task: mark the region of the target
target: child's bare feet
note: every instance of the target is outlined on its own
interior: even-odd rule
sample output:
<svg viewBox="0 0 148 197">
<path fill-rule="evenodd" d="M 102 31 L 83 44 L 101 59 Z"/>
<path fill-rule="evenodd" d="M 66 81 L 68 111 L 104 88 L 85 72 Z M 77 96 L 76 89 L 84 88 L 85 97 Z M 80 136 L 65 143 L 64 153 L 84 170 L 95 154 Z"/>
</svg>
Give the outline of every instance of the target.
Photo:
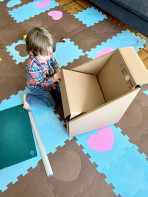
<svg viewBox="0 0 148 197">
<path fill-rule="evenodd" d="M 26 92 L 23 96 L 24 105 L 23 106 L 24 109 L 29 110 L 31 109 L 30 105 L 28 104 L 26 100 L 26 94 L 27 96 Z"/>
</svg>

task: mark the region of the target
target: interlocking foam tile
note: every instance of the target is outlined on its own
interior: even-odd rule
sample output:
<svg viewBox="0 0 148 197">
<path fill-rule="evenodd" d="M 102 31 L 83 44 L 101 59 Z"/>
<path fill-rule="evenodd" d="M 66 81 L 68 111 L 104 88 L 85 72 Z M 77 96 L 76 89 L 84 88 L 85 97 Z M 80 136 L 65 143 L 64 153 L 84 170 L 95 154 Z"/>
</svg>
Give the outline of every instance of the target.
<svg viewBox="0 0 148 197">
<path fill-rule="evenodd" d="M 148 125 L 147 117 L 148 111 L 148 106 L 142 104 L 140 100 L 136 98 L 129 107 L 123 116 L 118 123 L 117 126 L 121 128 L 122 130 L 123 135 L 127 135 L 130 139 L 128 140 L 132 143 L 136 143 L 136 142 L 140 137 L 142 135 L 145 133 L 147 133 Z M 146 97 L 147 97 L 147 95 L 143 95 Z M 147 101 L 148 103 L 148 99 L 146 99 Z M 144 153 L 144 150 L 143 151 Z"/>
<path fill-rule="evenodd" d="M 28 55 L 24 57 L 20 56 L 19 51 L 18 51 L 14 48 L 21 44 L 25 44 L 25 40 L 19 40 L 18 42 L 14 43 L 11 45 L 6 47 L 7 51 L 8 52 L 9 52 L 12 57 L 12 59 L 16 61 L 16 64 L 20 64 L 18 63 L 23 62 L 21 63 L 25 62 L 25 60 L 30 56 Z"/>
<path fill-rule="evenodd" d="M 126 154 L 120 156 L 118 160 L 118 161 L 112 163 L 112 164 L 109 169 L 105 170 L 105 174 L 107 178 L 106 180 L 108 184 L 112 183 L 115 188 L 114 191 L 116 195 L 120 194 L 123 197 L 144 197 L 148 196 L 148 161 L 145 160 L 145 156 L 144 154 L 140 154 L 137 150 L 137 146 L 134 145 L 133 147 L 126 150 Z"/>
<path fill-rule="evenodd" d="M 84 56 L 80 56 L 80 58 L 79 59 L 75 59 L 72 63 L 68 63 L 68 65 L 65 68 L 67 69 L 71 69 L 77 66 L 87 62 L 89 61 L 89 59 L 87 55 L 84 55 Z M 63 68 L 64 68 L 64 67 Z"/>
<path fill-rule="evenodd" d="M 83 188 L 83 191 L 79 191 L 76 195 L 73 196 L 76 197 L 99 197 L 97 196 L 102 197 L 116 197 L 115 193 L 113 191 L 114 187 L 110 184 L 109 186 L 105 180 L 105 178 L 106 178 L 104 174 L 99 175 L 101 176 L 95 177 L 96 178 L 92 179 L 91 184 L 87 185 Z"/>
<path fill-rule="evenodd" d="M 148 148 L 147 144 L 148 140 L 148 130 L 142 135 L 141 135 L 139 139 L 135 141 L 135 143 L 138 147 L 138 151 L 141 153 L 143 153 L 147 156 L 146 160 L 148 160 Z"/>
<path fill-rule="evenodd" d="M 37 167 L 33 169 L 29 169 L 29 173 L 25 176 L 18 177 L 18 182 L 13 185 L 11 184 L 8 185 L 8 190 L 3 193 L 5 197 L 11 197 L 11 195 L 18 196 L 26 196 L 26 195 L 31 197 L 35 195 L 35 196 L 40 197 L 44 196 L 45 197 L 68 197 L 73 196 L 79 192 L 83 192 L 83 187 L 89 184 L 94 177 L 97 179 L 99 177 L 100 179 L 100 173 L 96 169 L 96 164 L 92 165 L 88 158 L 89 158 L 89 155 L 85 155 L 82 150 L 82 147 L 78 146 L 76 143 L 75 137 L 71 142 L 67 140 L 62 148 L 58 147 L 56 152 L 53 154 L 48 154 L 50 161 L 54 174 L 54 176 L 50 178 L 47 178 L 45 170 L 42 161 L 39 161 Z M 104 175 L 100 183 L 105 183 Z M 52 185 L 52 191 L 57 195 L 52 195 L 50 190 Z M 106 185 L 104 184 L 104 191 L 107 186 L 107 182 Z"/>
<path fill-rule="evenodd" d="M 56 43 L 61 41 L 64 37 L 69 38 L 71 38 L 71 36 L 76 34 L 86 28 L 86 25 L 83 24 L 77 19 L 72 15 L 70 14 L 65 10 L 61 7 L 59 6 L 52 9 L 50 9 L 50 11 L 54 11 L 55 10 L 61 12 L 62 12 L 63 15 L 61 19 L 59 20 L 53 20 L 51 16 L 48 16 L 48 12 L 42 13 L 41 14 L 27 20 L 22 23 L 17 24 L 17 25 L 24 24 L 25 28 L 27 26 L 42 26 L 46 28 L 53 36 Z"/>
<path fill-rule="evenodd" d="M 107 42 L 103 42 L 101 45 L 97 45 L 96 48 L 94 48 L 87 52 L 85 53 L 87 54 L 89 58 L 95 59 L 96 58 L 95 56 L 98 52 L 102 52 L 104 48 L 110 47 L 111 48 L 114 50 L 118 49 L 116 48 L 125 47 L 134 47 L 137 52 L 140 48 L 143 48 L 146 43 L 146 40 L 142 39 L 138 36 L 136 36 L 133 32 L 132 34 L 129 30 L 125 30 L 113 37 L 111 38 L 113 39 L 108 39 Z"/>
<path fill-rule="evenodd" d="M 15 95 L 19 92 L 17 91 L 23 90 L 25 89 L 26 77 L 26 71 L 25 64 L 21 63 L 17 65 L 15 63 L 11 58 L 11 65 L 8 60 L 8 63 L 6 58 L 4 61 L 2 58 L 0 73 L 0 88 L 1 92 L 0 97 L 0 103 L 5 99 L 9 99 L 11 95 Z M 9 57 L 10 57 L 8 53 L 6 53 Z"/>
<path fill-rule="evenodd" d="M 1 12 L 0 10 L 0 15 L 1 17 L 4 13 L 7 14 L 8 17 L 8 13 L 9 9 L 6 5 L 6 4 L 8 1 L 6 3 L 6 0 L 4 1 L 5 0 L 0 0 L 0 8 Z M 4 18 L 3 19 L 4 21 Z"/>
<path fill-rule="evenodd" d="M 14 5 L 18 5 L 21 4 L 21 0 L 10 0 L 7 4 L 6 6 L 10 8 L 16 6 Z"/>
<path fill-rule="evenodd" d="M 60 122 L 57 115 L 54 114 L 53 110 L 50 110 L 42 108 L 38 108 L 34 106 L 32 106 L 32 110 L 38 129 L 45 149 L 47 154 L 50 152 L 54 153 L 55 152 L 57 147 L 59 146 L 63 146 L 65 141 L 68 139 L 70 140 L 73 138 L 68 138 L 68 136 L 66 130 L 64 126 L 64 122 Z M 17 177 L 21 175 L 22 174 L 23 176 L 29 172 L 27 170 L 31 167 L 36 167 L 39 160 L 41 159 L 37 146 L 36 144 L 37 153 L 38 157 L 29 160 L 4 169 L 0 171 L 0 182 L 1 182 L 0 186 L 0 190 L 4 191 L 5 190 L 7 189 L 7 185 L 11 182 L 15 183 L 16 181 L 17 183 Z M 28 92 L 28 90 L 24 90 L 26 91 L 20 91 L 17 95 L 13 95 L 10 99 L 3 101 L 0 105 L 0 109 L 6 109 L 23 103 L 22 97 L 23 93 Z"/>
<path fill-rule="evenodd" d="M 0 55 L 2 51 L 3 49 L 4 51 L 4 45 L 2 41 L 0 39 Z"/>
<path fill-rule="evenodd" d="M 100 176 L 100 172 L 99 174 L 96 169 L 96 164 L 92 165 L 90 161 L 89 160 L 89 155 L 85 155 L 82 150 L 82 147 L 78 146 L 74 137 L 71 141 L 66 141 L 64 146 L 62 148 L 58 147 L 56 153 L 53 154 L 50 161 L 51 161 L 51 165 L 53 168 L 54 176 L 49 180 L 52 185 L 53 185 L 55 193 L 60 196 L 67 197 L 74 196 L 77 192 L 82 191 L 84 186 L 89 184 L 94 177 L 96 177 Z"/>
<path fill-rule="evenodd" d="M 148 94 L 148 89 L 147 91 L 143 91 L 147 96 Z"/>
<path fill-rule="evenodd" d="M 80 48 L 76 45 L 68 38 L 65 43 L 61 42 L 56 44 L 56 49 L 55 53 L 54 53 L 57 60 L 57 63 L 58 61 L 60 67 L 65 66 L 70 62 L 73 62 L 74 59 L 78 59 L 79 57 L 84 55 L 83 51 L 81 50 L 83 49 L 78 49 Z"/>
<path fill-rule="evenodd" d="M 106 19 L 100 22 L 95 24 L 95 25 L 88 28 L 86 28 L 78 32 L 74 35 L 70 35 L 71 40 L 73 40 L 75 44 L 79 46 L 83 51 L 87 51 L 90 50 L 98 45 L 101 45 L 102 42 L 106 42 L 106 41 L 119 33 L 124 30 L 122 26 L 119 25 L 113 21 L 109 19 Z M 87 38 L 87 42 L 86 40 Z"/>
<path fill-rule="evenodd" d="M 12 95 L 11 94 L 10 99 L 6 100 L 6 99 L 2 101 L 2 103 L 0 105 L 0 111 L 13 107 L 19 105 L 23 103 L 23 94 L 26 93 L 30 93 L 30 91 L 27 87 L 24 91 L 19 91 L 17 95 Z"/>
<path fill-rule="evenodd" d="M 97 170 L 100 172 L 104 172 L 105 169 L 109 167 L 111 162 L 118 159 L 118 158 L 122 153 L 123 155 L 125 151 L 128 147 L 132 147 L 133 145 L 127 140 L 130 139 L 126 136 L 123 136 L 120 128 L 117 128 L 113 125 L 109 126 L 109 127 L 112 131 L 114 135 L 114 143 L 113 147 L 110 151 L 102 152 L 96 151 L 92 149 L 89 147 L 87 141 L 89 136 L 90 137 L 92 135 L 96 135 L 96 141 L 97 139 L 98 141 L 96 133 L 97 135 L 98 130 L 95 130 L 91 132 L 86 133 L 82 135 L 76 136 L 76 137 L 78 141 L 76 142 L 80 145 L 81 144 L 84 148 L 84 153 L 87 154 L 87 152 L 90 156 L 91 157 L 90 160 L 92 163 L 94 162 L 98 165 Z"/>
<path fill-rule="evenodd" d="M 92 26 L 96 23 L 100 22 L 101 21 L 102 21 L 107 18 L 107 16 L 93 7 L 89 8 L 86 8 L 88 9 L 81 11 L 83 12 L 79 12 L 73 16 L 75 16 L 75 18 L 79 19 L 80 22 L 81 20 L 84 25 L 85 23 L 87 27 Z"/>
<path fill-rule="evenodd" d="M 84 54 L 81 48 L 80 50 L 77 45 L 74 44 L 74 42 L 70 41 L 69 37 L 64 43 L 62 42 L 56 44 L 56 49 L 55 54 L 54 52 L 56 58 L 58 62 L 60 67 L 65 66 L 70 62 L 73 62 L 74 59 L 79 59 L 80 56 L 84 55 Z M 16 47 L 22 44 L 25 44 L 25 40 L 19 40 L 18 42 L 14 43 L 11 45 L 6 47 L 7 51 L 12 57 L 12 59 L 16 61 L 16 64 L 19 64 L 21 61 L 23 64 L 28 57 L 28 55 L 24 57 L 20 56 L 19 50 L 18 52 L 16 49 Z"/>
<path fill-rule="evenodd" d="M 17 23 L 22 22 L 23 22 L 23 21 L 35 16 L 35 15 L 39 15 L 39 14 L 51 9 L 51 8 L 55 8 L 54 7 L 58 6 L 58 2 L 57 4 L 54 0 L 50 0 L 48 4 L 50 5 L 47 5 L 49 6 L 45 5 L 46 7 L 45 8 L 43 4 L 43 7 L 37 7 L 37 4 L 42 2 L 44 1 L 38 0 L 37 1 L 31 2 L 27 4 L 22 6 L 21 8 L 21 6 L 10 11 L 9 12 L 10 16 L 12 16 Z"/>
<path fill-rule="evenodd" d="M 143 85 L 141 88 L 140 92 L 138 94 L 125 113 L 118 123 L 117 122 L 116 126 L 121 128 L 122 130 L 123 135 L 127 135 L 130 139 L 129 140 L 130 142 L 135 144 L 139 147 L 138 151 L 141 153 L 142 152 L 146 155 L 148 160 L 148 149 L 147 145 L 148 135 L 148 123 L 147 119 L 148 109 L 148 96 L 144 93 L 142 92 L 148 88 L 148 85 Z"/>
<path fill-rule="evenodd" d="M 147 91 L 148 89 L 148 84 L 144 84 L 140 87 L 141 89 L 136 97 L 136 101 L 137 99 L 143 106 L 147 106 L 148 108 L 148 99 L 147 94 L 143 91 Z"/>
<path fill-rule="evenodd" d="M 47 181 L 47 177 L 42 161 L 40 160 L 36 168 L 32 169 L 33 168 L 28 169 L 29 173 L 25 176 L 20 175 L 18 178 L 18 180 L 15 184 L 11 184 L 11 182 L 8 186 L 8 190 L 4 191 L 5 192 L 0 192 L 0 196 L 7 197 L 21 197 L 19 196 L 24 197 L 26 196 L 31 197 L 35 196 L 38 197 L 58 197 L 58 196 L 54 194 L 53 189 L 54 189 L 53 187 L 48 181 L 50 181 L 50 179 Z"/>
<path fill-rule="evenodd" d="M 7 14 L 9 13 L 4 13 L 0 18 L 1 29 L 0 40 L 6 45 L 4 46 L 10 45 L 14 42 L 18 42 L 16 41 L 21 40 L 23 39 L 23 35 L 25 35 L 30 29 L 29 25 L 25 25 L 22 23 L 18 24 Z"/>
<path fill-rule="evenodd" d="M 62 126 L 66 123 L 59 121 L 58 116 L 53 113 L 53 110 L 46 109 L 33 106 L 32 105 L 32 110 L 36 123 L 42 139 L 43 141 L 43 143 L 47 153 L 51 152 L 54 153 L 59 145 L 62 146 L 64 145 L 64 141 L 68 139 L 72 139 L 73 138 L 68 138 L 67 132 L 64 126 Z"/>
</svg>

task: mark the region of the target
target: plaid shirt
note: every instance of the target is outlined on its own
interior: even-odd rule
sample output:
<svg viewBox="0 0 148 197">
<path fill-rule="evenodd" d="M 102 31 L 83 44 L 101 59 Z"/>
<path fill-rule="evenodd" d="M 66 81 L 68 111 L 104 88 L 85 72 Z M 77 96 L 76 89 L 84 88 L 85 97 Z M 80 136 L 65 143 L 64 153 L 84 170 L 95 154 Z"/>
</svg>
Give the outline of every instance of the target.
<svg viewBox="0 0 148 197">
<path fill-rule="evenodd" d="M 58 84 L 58 82 L 55 82 L 55 83 L 51 81 L 51 78 L 56 71 L 61 69 L 59 67 L 59 66 L 53 54 L 52 54 L 50 59 L 48 63 L 49 64 L 41 63 L 35 58 L 36 57 L 30 55 L 28 59 L 26 64 L 27 76 L 27 80 L 26 84 L 28 88 L 31 87 L 36 88 L 34 87 L 39 87 L 39 86 L 50 91 L 52 87 L 52 89 L 56 89 L 56 87 Z"/>
</svg>

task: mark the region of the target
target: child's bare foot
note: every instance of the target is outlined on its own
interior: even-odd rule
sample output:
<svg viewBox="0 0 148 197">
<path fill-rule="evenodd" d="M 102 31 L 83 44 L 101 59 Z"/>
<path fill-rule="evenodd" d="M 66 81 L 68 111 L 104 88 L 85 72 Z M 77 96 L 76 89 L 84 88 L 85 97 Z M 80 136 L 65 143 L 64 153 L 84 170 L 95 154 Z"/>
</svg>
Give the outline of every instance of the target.
<svg viewBox="0 0 148 197">
<path fill-rule="evenodd" d="M 27 96 L 26 92 L 23 96 L 24 105 L 23 106 L 24 109 L 29 110 L 31 109 L 30 105 L 28 104 L 26 100 L 26 94 Z"/>
</svg>

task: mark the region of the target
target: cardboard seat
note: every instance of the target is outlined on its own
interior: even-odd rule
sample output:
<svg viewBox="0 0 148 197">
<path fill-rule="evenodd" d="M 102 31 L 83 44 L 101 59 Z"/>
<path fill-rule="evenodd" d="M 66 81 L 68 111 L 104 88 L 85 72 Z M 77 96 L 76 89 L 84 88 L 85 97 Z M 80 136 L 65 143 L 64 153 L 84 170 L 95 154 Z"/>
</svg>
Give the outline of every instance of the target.
<svg viewBox="0 0 148 197">
<path fill-rule="evenodd" d="M 64 115 L 67 120 L 67 128 L 70 137 L 86 132 L 113 124 L 117 123 L 123 115 L 139 91 L 140 89 L 139 84 L 143 84 L 148 83 L 148 73 L 143 63 L 132 46 L 126 48 L 120 48 L 112 52 L 83 64 L 76 67 L 71 70 L 63 69 L 63 77 L 60 84 L 64 114 Z"/>
</svg>

